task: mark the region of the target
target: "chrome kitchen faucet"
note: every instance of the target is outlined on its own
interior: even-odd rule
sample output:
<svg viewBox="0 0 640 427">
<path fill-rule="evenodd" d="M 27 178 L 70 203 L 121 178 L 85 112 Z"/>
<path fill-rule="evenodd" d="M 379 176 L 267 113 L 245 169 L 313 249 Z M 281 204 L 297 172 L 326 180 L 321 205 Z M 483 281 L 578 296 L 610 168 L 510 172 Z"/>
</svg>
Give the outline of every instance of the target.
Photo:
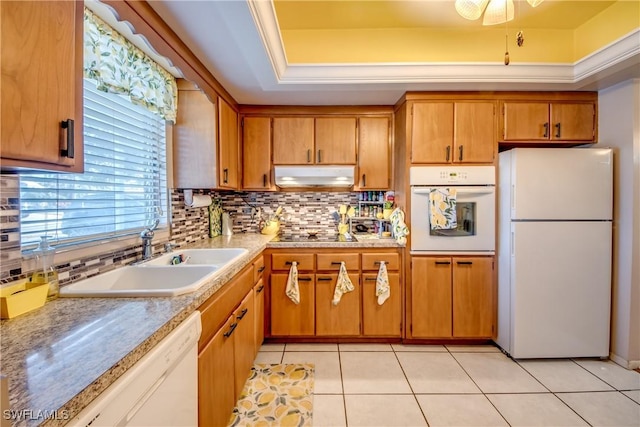
<svg viewBox="0 0 640 427">
<path fill-rule="evenodd" d="M 150 227 L 144 229 L 140 234 L 140 236 L 143 242 L 142 249 L 142 259 L 145 260 L 150 259 L 153 255 L 153 249 L 152 242 L 154 235 L 155 229 L 159 226 L 160 219 L 156 219 L 154 225 Z"/>
</svg>

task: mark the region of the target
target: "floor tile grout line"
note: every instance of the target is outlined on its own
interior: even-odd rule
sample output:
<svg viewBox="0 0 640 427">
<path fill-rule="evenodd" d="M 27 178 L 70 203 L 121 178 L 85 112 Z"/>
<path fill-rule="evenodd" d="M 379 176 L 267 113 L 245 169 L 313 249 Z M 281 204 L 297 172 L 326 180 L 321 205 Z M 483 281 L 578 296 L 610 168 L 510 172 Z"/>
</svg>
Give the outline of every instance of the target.
<svg viewBox="0 0 640 427">
<path fill-rule="evenodd" d="M 392 351 L 398 363 L 408 385 L 414 400 L 416 403 L 420 411 L 427 426 L 430 426 L 428 419 L 424 410 L 420 404 L 417 398 L 416 394 L 404 368 L 400 360 L 396 350 L 391 346 Z"/>
<path fill-rule="evenodd" d="M 611 384 L 588 369 L 579 363 L 574 359 L 569 359 L 581 368 L 589 373 L 599 380 L 603 382 L 617 391 L 620 391 L 617 387 L 612 384 Z M 617 363 L 616 366 L 618 366 Z"/>
</svg>

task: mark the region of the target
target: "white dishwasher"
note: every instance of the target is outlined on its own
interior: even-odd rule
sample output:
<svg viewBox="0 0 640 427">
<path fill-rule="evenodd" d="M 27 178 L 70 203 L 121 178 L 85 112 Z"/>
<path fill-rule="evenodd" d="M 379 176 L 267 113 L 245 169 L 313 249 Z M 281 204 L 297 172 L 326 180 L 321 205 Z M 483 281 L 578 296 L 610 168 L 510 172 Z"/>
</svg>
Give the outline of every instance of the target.
<svg viewBox="0 0 640 427">
<path fill-rule="evenodd" d="M 197 343 L 202 329 L 201 325 L 200 312 L 196 311 L 191 315 L 154 347 L 133 366 L 86 407 L 80 414 L 70 421 L 69 426 L 133 426 L 137 427 L 148 426 L 196 426 L 198 422 L 198 380 Z"/>
</svg>

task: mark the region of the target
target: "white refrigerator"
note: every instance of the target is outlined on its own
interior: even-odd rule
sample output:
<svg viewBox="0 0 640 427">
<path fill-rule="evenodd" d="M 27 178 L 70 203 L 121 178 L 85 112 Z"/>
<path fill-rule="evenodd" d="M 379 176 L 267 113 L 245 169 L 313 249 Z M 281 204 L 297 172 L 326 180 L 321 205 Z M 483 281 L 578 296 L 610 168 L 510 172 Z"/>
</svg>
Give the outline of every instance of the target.
<svg viewBox="0 0 640 427">
<path fill-rule="evenodd" d="M 573 148 L 516 148 L 499 154 L 499 216 L 498 327 L 497 344 L 515 359 L 532 358 L 609 357 L 611 289 L 613 177 L 612 170 L 613 157 L 611 149 Z"/>
</svg>

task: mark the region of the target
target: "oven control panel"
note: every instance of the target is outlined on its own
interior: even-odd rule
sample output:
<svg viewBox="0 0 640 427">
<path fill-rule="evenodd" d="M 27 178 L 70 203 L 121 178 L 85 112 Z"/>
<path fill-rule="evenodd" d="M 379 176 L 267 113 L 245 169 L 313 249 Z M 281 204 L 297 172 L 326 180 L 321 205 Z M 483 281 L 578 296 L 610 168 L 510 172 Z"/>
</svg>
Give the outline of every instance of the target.
<svg viewBox="0 0 640 427">
<path fill-rule="evenodd" d="M 450 171 L 446 170 L 442 170 L 439 174 L 439 178 L 444 181 L 448 183 L 464 183 L 468 178 L 468 174 L 463 171 L 456 171 L 452 170 Z"/>
<path fill-rule="evenodd" d="M 414 166 L 410 168 L 410 185 L 414 186 L 451 185 L 495 185 L 495 166 L 481 166 Z"/>
</svg>

